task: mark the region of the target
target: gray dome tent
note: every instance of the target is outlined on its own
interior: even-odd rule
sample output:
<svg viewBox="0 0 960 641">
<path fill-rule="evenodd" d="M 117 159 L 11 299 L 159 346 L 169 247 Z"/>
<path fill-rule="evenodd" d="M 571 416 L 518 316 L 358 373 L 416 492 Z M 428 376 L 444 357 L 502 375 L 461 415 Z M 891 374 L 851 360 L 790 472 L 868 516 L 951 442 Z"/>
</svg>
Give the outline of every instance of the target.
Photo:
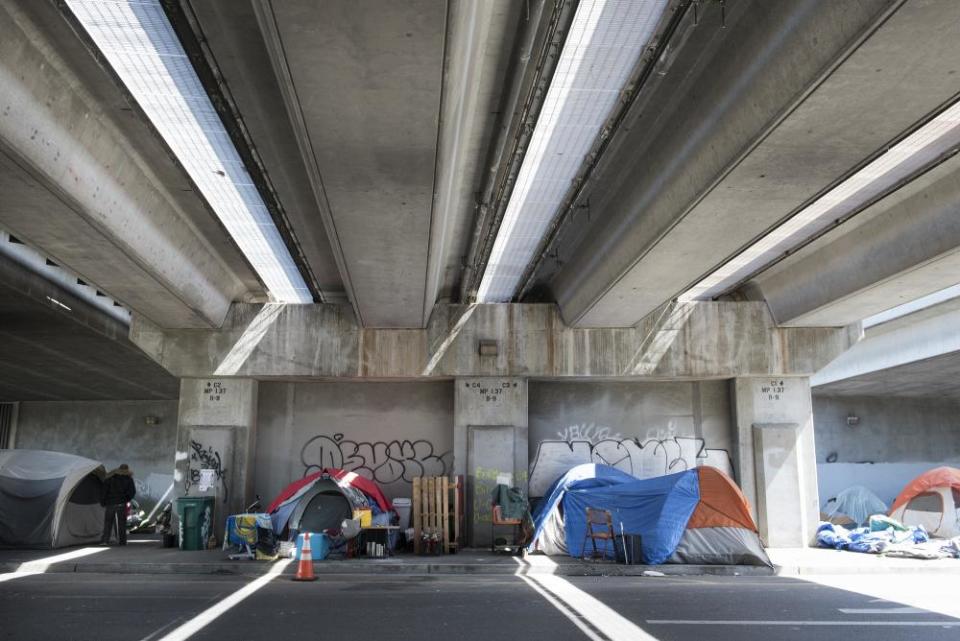
<svg viewBox="0 0 960 641">
<path fill-rule="evenodd" d="M 101 463 L 82 457 L 53 451 L 12 449 L 0 451 L 0 547 L 54 548 L 97 542 L 102 531 L 104 510 L 99 503 L 105 470 Z"/>
<path fill-rule="evenodd" d="M 343 520 L 352 518 L 354 508 L 368 507 L 369 503 L 361 491 L 353 487 L 342 485 L 331 479 L 319 479 L 299 500 L 291 515 L 288 524 L 291 530 L 315 532 L 322 532 L 329 529 L 338 530 Z"/>
</svg>

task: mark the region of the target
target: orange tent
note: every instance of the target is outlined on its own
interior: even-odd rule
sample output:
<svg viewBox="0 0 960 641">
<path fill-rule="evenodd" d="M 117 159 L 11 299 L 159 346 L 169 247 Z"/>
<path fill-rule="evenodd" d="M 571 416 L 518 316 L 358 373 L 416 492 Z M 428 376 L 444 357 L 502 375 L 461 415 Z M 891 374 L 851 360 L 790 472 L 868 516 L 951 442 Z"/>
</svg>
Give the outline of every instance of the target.
<svg viewBox="0 0 960 641">
<path fill-rule="evenodd" d="M 932 535 L 947 538 L 960 535 L 960 469 L 944 466 L 927 471 L 909 482 L 895 500 L 890 512 L 890 516 L 907 525 L 922 525 Z"/>
</svg>

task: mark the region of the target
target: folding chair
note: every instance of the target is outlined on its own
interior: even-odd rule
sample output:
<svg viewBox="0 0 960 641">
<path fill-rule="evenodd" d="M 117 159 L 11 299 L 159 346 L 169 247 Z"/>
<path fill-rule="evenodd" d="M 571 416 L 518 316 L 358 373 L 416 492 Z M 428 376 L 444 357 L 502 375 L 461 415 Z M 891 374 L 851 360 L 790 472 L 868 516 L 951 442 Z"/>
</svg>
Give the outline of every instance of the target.
<svg viewBox="0 0 960 641">
<path fill-rule="evenodd" d="M 582 549 L 582 558 L 586 558 L 586 542 L 589 537 L 592 547 L 592 553 L 591 558 L 596 559 L 598 555 L 597 539 L 603 542 L 609 541 L 610 552 L 615 555 L 615 536 L 612 523 L 612 515 L 608 510 L 588 508 L 586 510 L 586 529 Z M 599 548 L 600 558 L 604 558 L 607 546 L 605 542 Z"/>
</svg>

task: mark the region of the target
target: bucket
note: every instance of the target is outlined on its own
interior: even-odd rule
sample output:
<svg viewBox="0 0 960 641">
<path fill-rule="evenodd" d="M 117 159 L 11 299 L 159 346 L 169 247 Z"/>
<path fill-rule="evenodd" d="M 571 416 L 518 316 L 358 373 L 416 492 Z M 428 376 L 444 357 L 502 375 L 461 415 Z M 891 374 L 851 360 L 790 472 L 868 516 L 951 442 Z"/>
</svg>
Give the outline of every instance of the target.
<svg viewBox="0 0 960 641">
<path fill-rule="evenodd" d="M 632 534 L 616 535 L 615 546 L 616 562 L 623 564 L 643 564 L 642 545 L 642 540 L 640 535 Z"/>
<path fill-rule="evenodd" d="M 407 498 L 397 498 L 392 501 L 393 506 L 399 517 L 399 522 L 398 524 L 402 531 L 410 527 L 411 507 L 411 499 Z"/>
</svg>

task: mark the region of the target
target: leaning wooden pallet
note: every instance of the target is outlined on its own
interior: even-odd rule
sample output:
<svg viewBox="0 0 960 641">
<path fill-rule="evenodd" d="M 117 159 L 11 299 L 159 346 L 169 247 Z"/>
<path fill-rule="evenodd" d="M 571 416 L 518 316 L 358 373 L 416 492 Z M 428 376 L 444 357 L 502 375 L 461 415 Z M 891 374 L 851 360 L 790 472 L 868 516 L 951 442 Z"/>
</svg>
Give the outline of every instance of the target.
<svg viewBox="0 0 960 641">
<path fill-rule="evenodd" d="M 460 522 L 462 517 L 461 506 L 462 477 L 415 477 L 413 481 L 413 499 L 414 549 L 417 554 L 429 552 L 448 554 L 452 549 L 459 547 Z M 451 502 L 454 508 L 451 512 Z"/>
</svg>

